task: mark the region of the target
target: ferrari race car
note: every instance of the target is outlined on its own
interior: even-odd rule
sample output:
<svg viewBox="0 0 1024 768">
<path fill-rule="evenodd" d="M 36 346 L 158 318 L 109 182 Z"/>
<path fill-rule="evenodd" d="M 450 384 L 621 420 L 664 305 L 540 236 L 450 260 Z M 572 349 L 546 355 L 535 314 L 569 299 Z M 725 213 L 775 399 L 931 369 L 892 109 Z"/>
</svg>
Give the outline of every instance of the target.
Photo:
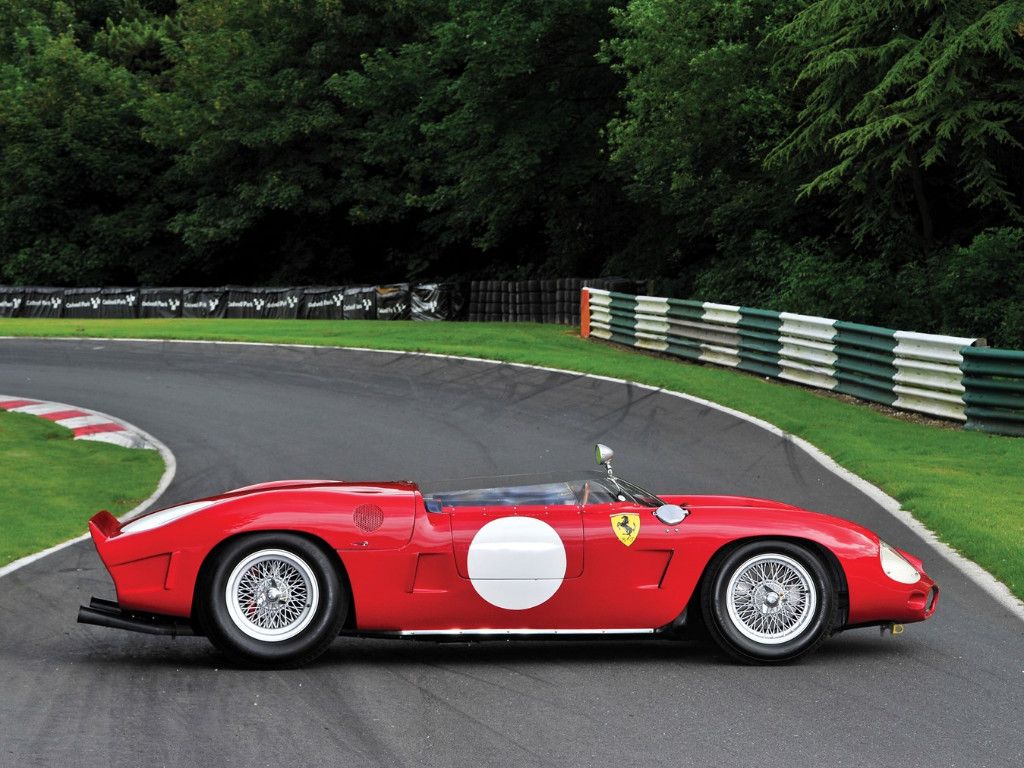
<svg viewBox="0 0 1024 768">
<path fill-rule="evenodd" d="M 104 510 L 90 520 L 91 537 L 116 586 L 117 602 L 95 598 L 79 611 L 78 622 L 155 634 L 204 634 L 225 654 L 245 666 L 298 666 L 321 656 L 338 634 L 443 639 L 572 636 L 675 636 L 699 626 L 731 657 L 749 663 L 786 662 L 808 653 L 837 630 L 870 625 L 890 626 L 924 620 L 935 612 L 938 589 L 917 558 L 889 545 L 858 524 L 777 502 L 733 496 L 655 495 L 614 475 L 611 449 L 597 445 L 598 460 L 606 470 L 554 482 L 455 491 L 424 491 L 410 482 L 285 481 L 260 484 L 146 514 L 122 524 Z"/>
</svg>

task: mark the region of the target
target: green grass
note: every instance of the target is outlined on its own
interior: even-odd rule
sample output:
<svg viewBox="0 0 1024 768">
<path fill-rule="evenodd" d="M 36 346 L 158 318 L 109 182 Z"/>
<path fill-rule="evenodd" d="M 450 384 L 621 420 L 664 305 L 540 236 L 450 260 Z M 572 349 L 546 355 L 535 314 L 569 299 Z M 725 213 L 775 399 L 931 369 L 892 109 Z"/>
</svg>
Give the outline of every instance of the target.
<svg viewBox="0 0 1024 768">
<path fill-rule="evenodd" d="M 87 519 L 98 510 L 107 509 L 120 517 L 153 492 L 164 470 L 163 462 L 157 451 L 129 449 L 104 443 L 73 440 L 71 431 L 34 416 L 0 411 L 0 567 L 19 558 L 81 534 L 86 528 Z"/>
<path fill-rule="evenodd" d="M 579 338 L 573 329 L 550 325 L 457 323 L 201 320 L 75 321 L 75 320 L 0 320 L 0 335 L 85 336 L 238 340 L 428 351 L 529 363 L 630 379 L 699 396 L 767 420 L 819 447 L 842 465 L 885 490 L 950 545 L 1006 583 L 1018 597 L 1024 597 L 1024 516 L 1020 507 L 1024 492 L 1024 440 L 911 422 L 797 386 L 768 381 L 729 370 L 655 357 Z"/>
</svg>

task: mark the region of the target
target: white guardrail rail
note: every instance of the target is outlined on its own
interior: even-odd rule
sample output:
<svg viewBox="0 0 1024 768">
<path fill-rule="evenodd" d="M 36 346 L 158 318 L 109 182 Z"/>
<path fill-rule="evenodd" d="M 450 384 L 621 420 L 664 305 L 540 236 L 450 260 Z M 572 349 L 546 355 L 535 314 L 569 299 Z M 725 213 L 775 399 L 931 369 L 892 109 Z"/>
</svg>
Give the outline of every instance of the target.
<svg viewBox="0 0 1024 768">
<path fill-rule="evenodd" d="M 966 422 L 962 349 L 984 344 L 984 340 L 900 331 L 832 319 L 707 302 L 632 295 L 590 288 L 582 290 L 582 335 L 703 362 L 742 369 L 760 375 L 842 393 L 900 409 Z"/>
</svg>

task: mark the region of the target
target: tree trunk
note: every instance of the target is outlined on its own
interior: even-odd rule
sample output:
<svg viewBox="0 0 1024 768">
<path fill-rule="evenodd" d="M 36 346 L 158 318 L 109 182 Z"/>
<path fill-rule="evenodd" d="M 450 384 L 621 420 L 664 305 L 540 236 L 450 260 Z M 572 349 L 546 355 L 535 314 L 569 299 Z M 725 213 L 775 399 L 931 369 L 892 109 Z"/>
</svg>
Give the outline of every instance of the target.
<svg viewBox="0 0 1024 768">
<path fill-rule="evenodd" d="M 915 148 L 910 147 L 908 152 L 911 162 L 911 182 L 920 218 L 922 242 L 925 255 L 929 254 L 932 249 L 934 238 L 934 227 L 929 205 L 925 193 L 923 179 L 920 164 L 920 158 Z"/>
</svg>

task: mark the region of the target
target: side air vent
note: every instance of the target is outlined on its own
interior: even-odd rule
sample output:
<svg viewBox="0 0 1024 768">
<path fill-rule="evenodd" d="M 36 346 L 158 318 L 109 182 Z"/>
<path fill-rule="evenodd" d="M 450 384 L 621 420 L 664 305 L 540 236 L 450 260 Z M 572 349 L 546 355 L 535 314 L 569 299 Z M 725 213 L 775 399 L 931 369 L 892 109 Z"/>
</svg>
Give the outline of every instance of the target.
<svg viewBox="0 0 1024 768">
<path fill-rule="evenodd" d="M 362 531 L 368 533 L 378 530 L 382 526 L 384 519 L 384 515 L 382 510 L 379 506 L 371 504 L 364 504 L 357 507 L 353 513 L 353 523 Z"/>
</svg>

